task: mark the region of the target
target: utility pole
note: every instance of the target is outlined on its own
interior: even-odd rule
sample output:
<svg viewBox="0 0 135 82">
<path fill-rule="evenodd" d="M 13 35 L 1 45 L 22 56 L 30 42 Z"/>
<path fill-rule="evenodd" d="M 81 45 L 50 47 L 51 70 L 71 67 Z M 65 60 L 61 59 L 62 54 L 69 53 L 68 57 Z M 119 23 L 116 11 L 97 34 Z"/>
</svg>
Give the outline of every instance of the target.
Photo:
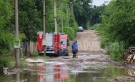
<svg viewBox="0 0 135 82">
<path fill-rule="evenodd" d="M 73 2 L 70 2 L 71 11 L 71 15 L 73 15 Z"/>
<path fill-rule="evenodd" d="M 57 20 L 56 17 L 57 19 L 56 10 L 56 0 L 54 0 L 54 17 L 55 29 L 55 33 L 57 33 Z"/>
<path fill-rule="evenodd" d="M 19 41 L 19 30 L 18 25 L 19 27 L 18 22 L 18 0 L 15 0 L 15 25 L 16 31 L 15 32 L 16 40 Z M 19 67 L 19 44 L 17 44 L 15 48 L 15 55 L 16 57 L 15 56 L 16 60 L 16 67 Z"/>
<path fill-rule="evenodd" d="M 43 0 L 43 37 L 44 35 L 43 39 L 43 43 L 42 43 L 44 46 L 44 56 L 46 56 L 46 42 L 45 44 L 46 34 L 45 36 L 46 32 L 45 28 L 46 24 L 45 17 L 46 19 L 45 8 L 45 0 Z"/>
<path fill-rule="evenodd" d="M 62 4 L 62 0 L 60 0 L 60 4 L 61 16 L 60 14 L 61 18 L 61 22 L 62 28 L 62 33 L 64 33 L 63 22 L 63 15 Z"/>
<path fill-rule="evenodd" d="M 69 9 L 67 5 L 67 23 L 69 28 L 69 13 L 68 9 Z"/>
</svg>

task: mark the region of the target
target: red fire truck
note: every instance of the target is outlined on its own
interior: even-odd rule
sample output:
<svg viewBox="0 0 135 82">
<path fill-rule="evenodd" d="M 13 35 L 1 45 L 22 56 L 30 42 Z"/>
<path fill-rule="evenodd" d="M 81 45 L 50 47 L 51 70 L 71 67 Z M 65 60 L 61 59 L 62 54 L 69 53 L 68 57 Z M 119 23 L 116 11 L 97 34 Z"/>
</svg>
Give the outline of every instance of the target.
<svg viewBox="0 0 135 82">
<path fill-rule="evenodd" d="M 46 49 L 46 54 L 53 54 L 59 56 L 59 55 L 68 56 L 68 35 L 64 34 L 56 33 L 46 33 L 45 36 L 46 34 L 45 39 L 46 47 L 44 48 L 43 44 L 42 46 L 43 38 L 43 32 L 38 32 L 37 35 L 37 49 L 39 54 L 43 54 L 44 53 L 44 49 Z"/>
</svg>

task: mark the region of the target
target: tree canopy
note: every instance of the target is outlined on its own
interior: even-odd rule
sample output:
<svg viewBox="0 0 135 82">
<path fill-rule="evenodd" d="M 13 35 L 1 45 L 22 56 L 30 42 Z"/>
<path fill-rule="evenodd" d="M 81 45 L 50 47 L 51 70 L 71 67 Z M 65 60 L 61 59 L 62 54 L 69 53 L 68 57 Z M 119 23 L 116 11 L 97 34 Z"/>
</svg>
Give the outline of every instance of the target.
<svg viewBox="0 0 135 82">
<path fill-rule="evenodd" d="M 135 3 L 134 5 L 135 1 L 133 0 L 121 0 L 123 1 L 116 0 L 112 0 L 108 6 L 107 7 L 106 11 L 102 17 L 102 21 L 103 27 L 102 25 L 103 34 L 108 40 L 108 41 L 112 42 L 119 41 L 123 41 L 125 43 L 126 47 L 133 46 L 135 45 L 134 41 L 135 39 L 135 32 L 134 34 L 135 30 L 134 28 L 135 24 L 135 21 L 134 23 L 135 18 L 134 13 L 135 15 Z"/>
<path fill-rule="evenodd" d="M 100 6 L 92 5 L 92 1 L 94 0 L 70 0 L 70 4 L 69 2 L 72 11 L 73 11 L 75 18 L 79 26 L 82 26 L 86 29 L 90 28 L 88 27 L 95 25 L 93 24 L 101 23 L 101 14 L 104 12 L 106 5 L 104 4 Z"/>
<path fill-rule="evenodd" d="M 97 30 L 100 32 L 101 36 L 101 46 L 104 48 L 106 48 L 111 57 L 115 60 L 119 60 L 122 59 L 123 55 L 122 54 L 124 53 L 125 49 L 127 49 L 129 47 L 135 46 L 135 41 L 134 43 L 135 37 L 135 31 L 134 26 L 135 28 L 135 21 L 134 23 L 135 18 L 134 13 L 135 15 L 135 1 L 133 0 L 111 0 L 111 1 L 107 6 L 104 13 L 102 15 L 102 22 L 100 26 L 102 26 Z"/>
<path fill-rule="evenodd" d="M 5 54 L 3 53 L 8 53 L 9 48 L 10 50 L 10 45 L 14 43 L 14 37 L 15 39 L 13 32 L 11 32 L 9 28 L 11 27 L 9 26 L 8 28 L 7 24 L 10 23 L 10 20 L 13 15 L 13 11 L 12 10 L 13 6 L 9 3 L 9 0 L 4 1 L 6 0 L 1 0 L 0 3 L 0 11 L 1 9 L 0 16 L 0 55 Z"/>
<path fill-rule="evenodd" d="M 29 40 L 36 41 L 36 35 L 38 31 L 43 31 L 43 23 L 42 25 L 43 21 L 42 22 L 43 18 L 43 2 L 38 0 L 19 0 L 19 22 L 20 20 L 19 24 L 20 32 L 25 34 L 26 36 L 26 40 L 31 41 Z M 70 12 L 70 8 L 68 4 L 68 0 L 62 0 L 63 8 L 62 14 L 63 14 L 64 27 L 67 27 L 68 26 L 72 28 L 72 30 L 77 30 L 74 28 L 77 28 L 77 24 L 75 20 L 73 15 L 72 15 L 73 17 L 69 16 L 73 13 Z M 53 0 L 46 0 L 46 32 L 54 32 L 54 13 Z M 57 2 L 56 1 L 57 7 L 57 19 L 58 31 L 61 32 L 61 22 L 60 15 L 61 17 L 60 8 L 60 1 L 56 0 Z M 73 36 L 75 36 L 74 34 Z M 73 39 L 72 37 L 71 39 Z"/>
</svg>

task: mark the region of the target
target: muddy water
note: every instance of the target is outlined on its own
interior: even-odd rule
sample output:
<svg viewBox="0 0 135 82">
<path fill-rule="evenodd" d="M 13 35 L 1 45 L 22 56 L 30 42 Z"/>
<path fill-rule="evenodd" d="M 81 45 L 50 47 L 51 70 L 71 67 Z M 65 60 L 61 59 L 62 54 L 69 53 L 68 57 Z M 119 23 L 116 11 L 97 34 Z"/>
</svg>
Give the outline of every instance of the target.
<svg viewBox="0 0 135 82">
<path fill-rule="evenodd" d="M 123 68 L 118 68 L 112 65 L 106 65 L 106 68 L 101 68 L 95 69 L 91 67 L 87 68 L 89 69 L 81 70 L 70 70 L 69 65 L 65 64 L 66 63 L 56 62 L 46 62 L 44 63 L 30 63 L 26 64 L 26 68 L 21 71 L 19 71 L 14 74 L 9 72 L 9 74 L 2 78 L 0 78 L 0 82 L 108 82 L 109 79 L 124 75 L 128 75 L 127 74 Z"/>
<path fill-rule="evenodd" d="M 81 71 L 76 71 L 76 73 L 70 75 L 75 77 L 71 77 L 70 79 L 74 78 L 75 79 L 70 82 L 109 82 L 110 79 L 115 78 L 119 76 L 128 75 L 123 68 L 118 68 L 112 65 L 107 65 L 106 68 L 102 68 L 94 69 L 91 67 L 85 70 Z"/>
<path fill-rule="evenodd" d="M 119 77 L 117 76 L 125 75 L 124 70 L 125 69 L 117 68 L 114 67 L 112 68 L 108 67 L 110 68 L 98 69 L 90 69 L 84 70 L 87 72 L 82 72 L 77 74 L 76 81 L 77 82 L 109 82 L 109 79 Z"/>
</svg>

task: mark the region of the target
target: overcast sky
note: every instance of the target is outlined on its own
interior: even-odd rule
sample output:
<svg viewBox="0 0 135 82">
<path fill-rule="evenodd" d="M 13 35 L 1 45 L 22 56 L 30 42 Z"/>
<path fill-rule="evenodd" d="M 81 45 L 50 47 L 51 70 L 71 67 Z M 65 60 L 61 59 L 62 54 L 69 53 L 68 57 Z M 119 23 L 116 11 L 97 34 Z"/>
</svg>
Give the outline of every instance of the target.
<svg viewBox="0 0 135 82">
<path fill-rule="evenodd" d="M 93 3 L 92 4 L 97 6 L 101 5 L 106 1 L 112 1 L 110 0 L 93 0 Z"/>
</svg>

